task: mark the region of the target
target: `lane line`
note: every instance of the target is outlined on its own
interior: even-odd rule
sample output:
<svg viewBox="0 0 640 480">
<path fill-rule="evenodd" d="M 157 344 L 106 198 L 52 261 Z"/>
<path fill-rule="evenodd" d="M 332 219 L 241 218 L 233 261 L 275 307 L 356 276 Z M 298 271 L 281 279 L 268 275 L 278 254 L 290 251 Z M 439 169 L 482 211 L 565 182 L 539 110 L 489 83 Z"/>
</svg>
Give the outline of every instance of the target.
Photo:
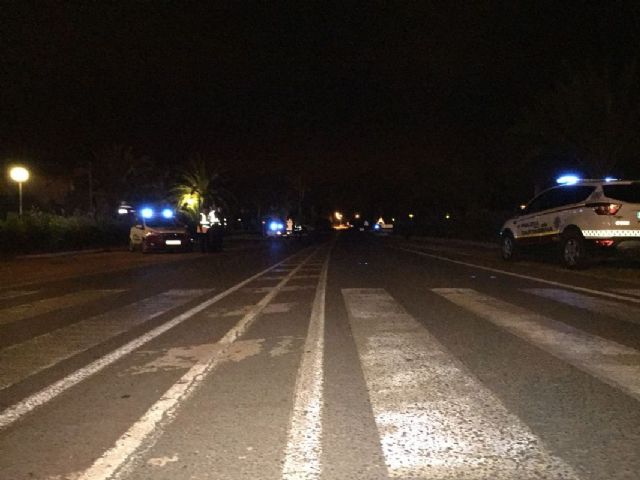
<svg viewBox="0 0 640 480">
<path fill-rule="evenodd" d="M 0 292 L 0 300 L 3 300 L 15 298 L 23 296 L 32 295 L 39 292 L 37 291 L 39 290 L 10 290 L 6 291 Z"/>
<path fill-rule="evenodd" d="M 106 289 L 104 290 L 84 290 L 71 293 L 56 297 L 48 298 L 0 310 L 0 325 L 12 323 L 55 311 L 56 311 L 90 302 L 111 295 L 126 291 L 122 289 Z"/>
<path fill-rule="evenodd" d="M 282 478 L 286 480 L 312 480 L 320 478 L 321 474 L 322 436 L 322 411 L 324 352 L 325 312 L 326 291 L 330 251 L 329 251 L 323 264 L 319 279 L 310 317 L 309 327 L 303 350 L 302 359 L 297 375 L 293 411 L 290 419 L 287 445 L 285 451 L 282 473 Z"/>
<path fill-rule="evenodd" d="M 483 294 L 471 289 L 438 288 L 431 290 L 446 299 L 556 357 L 639 400 L 640 400 L 640 351 L 594 335 L 589 334 L 559 321 L 538 314 L 523 308 Z"/>
<path fill-rule="evenodd" d="M 576 472 L 560 458 L 552 454 L 525 423 L 507 409 L 497 396 L 476 377 L 390 295 L 383 289 L 343 289 L 342 292 L 365 379 L 382 449 L 390 478 L 456 480 L 505 480 L 543 478 L 578 479 Z"/>
<path fill-rule="evenodd" d="M 421 251 L 400 247 L 390 246 L 389 248 L 395 249 L 427 257 L 445 261 L 456 264 L 501 274 L 513 277 L 542 283 L 554 286 L 570 289 L 587 293 L 635 303 L 640 303 L 640 298 L 636 298 L 624 295 L 598 290 L 566 284 L 537 277 L 511 272 L 504 270 L 461 261 L 438 255 L 426 253 Z"/>
<path fill-rule="evenodd" d="M 81 321 L 0 350 L 0 391 L 62 361 L 91 348 L 163 314 L 200 296 L 211 293 L 211 290 L 193 289 L 195 290 L 171 290 Z"/>
<path fill-rule="evenodd" d="M 252 276 L 168 321 L 102 357 L 68 375 L 62 379 L 35 393 L 6 409 L 0 413 L 0 430 L 5 428 L 36 408 L 49 402 L 62 393 L 105 368 L 145 344 L 231 294 L 239 290 L 262 275 L 271 271 L 283 262 L 279 262 L 274 265 Z M 299 252 L 287 258 L 297 257 Z"/>
<path fill-rule="evenodd" d="M 224 361 L 224 355 L 231 344 L 246 332 L 260 313 L 278 294 L 282 288 L 307 260 L 316 254 L 317 250 L 306 258 L 296 267 L 266 295 L 233 327 L 216 343 L 210 353 L 191 367 L 178 381 L 163 394 L 159 400 L 116 441 L 115 445 L 101 456 L 86 470 L 76 480 L 104 480 L 120 478 L 126 474 L 134 459 L 134 455 L 142 449 L 145 451 L 151 448 L 164 429 L 173 419 L 181 406 L 200 386 L 211 372 L 215 370 L 218 365 Z"/>
<path fill-rule="evenodd" d="M 522 291 L 574 307 L 592 312 L 592 313 L 603 314 L 614 318 L 618 320 L 633 323 L 640 324 L 640 308 L 622 304 L 613 301 L 577 293 L 562 289 L 538 288 L 527 288 Z"/>
<path fill-rule="evenodd" d="M 610 289 L 613 291 L 617 293 L 638 297 L 640 297 L 640 289 L 634 288 L 618 288 L 614 289 Z"/>
</svg>

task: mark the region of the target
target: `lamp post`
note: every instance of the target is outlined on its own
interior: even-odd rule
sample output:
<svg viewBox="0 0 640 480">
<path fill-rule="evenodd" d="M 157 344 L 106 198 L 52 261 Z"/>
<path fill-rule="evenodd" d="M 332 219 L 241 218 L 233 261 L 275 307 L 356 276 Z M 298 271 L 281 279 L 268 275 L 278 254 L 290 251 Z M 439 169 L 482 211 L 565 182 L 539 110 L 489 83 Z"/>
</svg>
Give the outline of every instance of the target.
<svg viewBox="0 0 640 480">
<path fill-rule="evenodd" d="M 27 181 L 29 178 L 29 171 L 25 168 L 20 166 L 16 166 L 10 169 L 10 178 L 14 181 L 18 183 L 19 189 L 19 214 L 21 217 L 23 212 L 22 191 L 22 183 Z"/>
</svg>

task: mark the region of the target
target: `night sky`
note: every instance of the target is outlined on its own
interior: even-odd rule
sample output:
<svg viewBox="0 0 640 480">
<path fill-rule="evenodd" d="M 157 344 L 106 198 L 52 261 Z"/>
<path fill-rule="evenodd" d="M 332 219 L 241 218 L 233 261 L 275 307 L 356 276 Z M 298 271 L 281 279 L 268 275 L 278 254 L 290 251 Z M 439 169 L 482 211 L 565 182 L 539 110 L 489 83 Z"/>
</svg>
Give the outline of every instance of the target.
<svg viewBox="0 0 640 480">
<path fill-rule="evenodd" d="M 640 8 L 638 2 L 574 2 L 556 1 L 467 1 L 371 2 L 366 3 L 276 2 L 2 2 L 0 153 L 5 157 L 29 158 L 52 170 L 69 168 L 87 158 L 93 149 L 116 143 L 131 145 L 139 152 L 167 164 L 183 161 L 192 151 L 206 151 L 235 166 L 280 164 L 293 169 L 301 162 L 322 166 L 329 173 L 351 178 L 363 172 L 410 172 L 418 165 L 454 162 L 482 167 L 501 160 L 502 138 L 534 97 L 584 65 L 624 65 L 637 56 L 640 33 Z"/>
</svg>

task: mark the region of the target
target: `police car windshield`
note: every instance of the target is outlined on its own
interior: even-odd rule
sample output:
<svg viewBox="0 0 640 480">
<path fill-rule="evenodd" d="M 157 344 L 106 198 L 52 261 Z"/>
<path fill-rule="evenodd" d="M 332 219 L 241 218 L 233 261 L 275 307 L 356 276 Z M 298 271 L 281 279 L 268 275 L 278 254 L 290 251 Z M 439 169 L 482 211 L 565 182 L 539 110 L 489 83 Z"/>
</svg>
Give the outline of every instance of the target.
<svg viewBox="0 0 640 480">
<path fill-rule="evenodd" d="M 181 225 L 173 218 L 166 218 L 162 216 L 155 216 L 151 218 L 145 219 L 145 223 L 148 227 L 155 228 L 179 228 Z"/>
</svg>

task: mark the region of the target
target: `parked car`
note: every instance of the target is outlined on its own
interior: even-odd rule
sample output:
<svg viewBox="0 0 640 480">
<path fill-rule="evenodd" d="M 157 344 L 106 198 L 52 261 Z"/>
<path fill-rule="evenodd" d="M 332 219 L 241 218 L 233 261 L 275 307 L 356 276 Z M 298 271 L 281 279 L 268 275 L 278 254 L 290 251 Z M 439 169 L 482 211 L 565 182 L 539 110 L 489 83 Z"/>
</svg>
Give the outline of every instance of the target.
<svg viewBox="0 0 640 480">
<path fill-rule="evenodd" d="M 191 251 L 193 242 L 186 226 L 179 223 L 176 219 L 171 209 L 164 209 L 157 212 L 150 208 L 143 208 L 138 213 L 135 224 L 131 227 L 129 237 L 129 251 L 134 251 L 139 250 L 144 253 L 155 251 Z"/>
<path fill-rule="evenodd" d="M 640 181 L 625 181 L 609 179 L 601 180 L 582 180 L 571 178 L 563 184 L 547 189 L 531 200 L 517 216 L 506 221 L 501 230 L 501 252 L 503 260 L 514 260 L 521 249 L 533 246 L 545 246 L 554 247 L 559 250 L 560 261 L 568 268 L 580 268 L 586 266 L 591 255 L 597 250 L 605 252 L 622 251 L 640 251 Z"/>
</svg>

